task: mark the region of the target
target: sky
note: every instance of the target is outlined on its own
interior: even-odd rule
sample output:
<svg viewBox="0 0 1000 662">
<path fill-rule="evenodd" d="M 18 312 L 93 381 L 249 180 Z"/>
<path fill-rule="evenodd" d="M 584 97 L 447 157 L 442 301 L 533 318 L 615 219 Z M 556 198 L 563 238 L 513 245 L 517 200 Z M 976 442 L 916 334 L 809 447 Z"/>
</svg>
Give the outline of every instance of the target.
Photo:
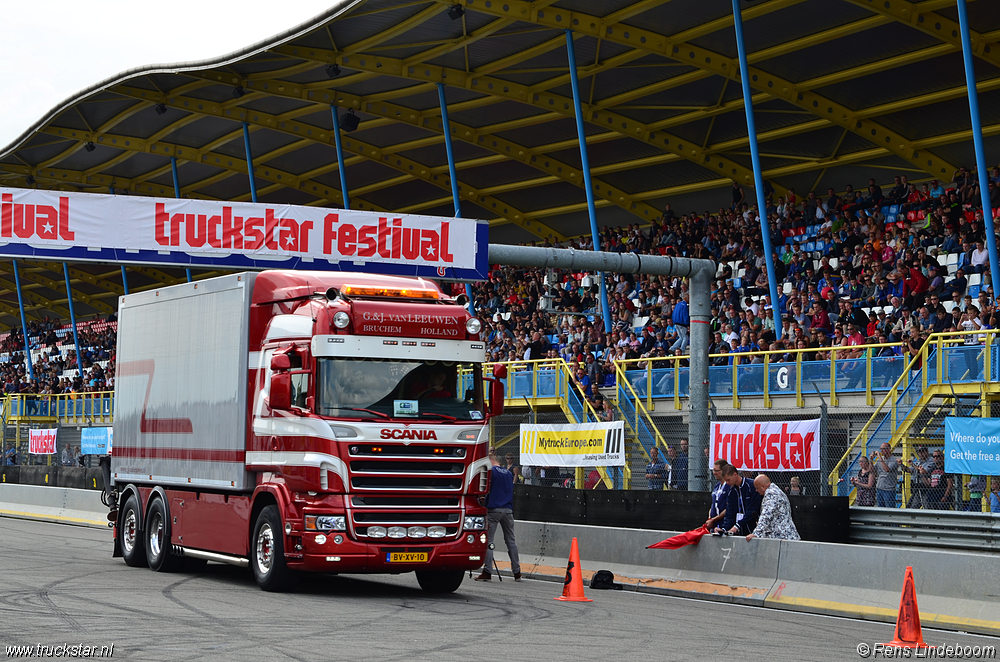
<svg viewBox="0 0 1000 662">
<path fill-rule="evenodd" d="M 61 101 L 79 91 L 123 71 L 145 65 L 207 59 L 224 55 L 285 31 L 325 11 L 333 4 L 333 0 L 295 0 L 291 2 L 264 2 L 260 0 L 171 0 L 167 2 L 141 2 L 118 0 L 33 0 L 18 2 L 6 0 L 0 25 L 0 38 L 5 54 L 0 62 L 0 152 Z"/>
</svg>

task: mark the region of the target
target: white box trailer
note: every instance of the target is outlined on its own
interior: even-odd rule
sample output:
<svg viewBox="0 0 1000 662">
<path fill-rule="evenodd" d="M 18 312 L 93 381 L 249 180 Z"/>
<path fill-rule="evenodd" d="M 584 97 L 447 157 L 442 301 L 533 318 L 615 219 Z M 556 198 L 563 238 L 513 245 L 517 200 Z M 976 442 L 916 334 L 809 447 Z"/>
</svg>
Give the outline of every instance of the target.
<svg viewBox="0 0 1000 662">
<path fill-rule="evenodd" d="M 112 484 L 136 483 L 230 491 L 252 490 L 245 463 L 247 414 L 249 314 L 255 273 L 242 273 L 120 297 L 114 415 L 114 440 L 111 461 Z"/>
</svg>

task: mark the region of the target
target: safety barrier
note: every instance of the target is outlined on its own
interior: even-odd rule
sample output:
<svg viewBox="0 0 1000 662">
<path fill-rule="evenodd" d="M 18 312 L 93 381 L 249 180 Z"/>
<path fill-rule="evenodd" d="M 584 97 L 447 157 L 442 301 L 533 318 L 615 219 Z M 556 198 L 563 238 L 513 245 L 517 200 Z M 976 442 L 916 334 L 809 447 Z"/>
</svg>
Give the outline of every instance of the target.
<svg viewBox="0 0 1000 662">
<path fill-rule="evenodd" d="M 850 509 L 850 539 L 857 542 L 894 544 L 987 552 L 1000 550 L 1000 516 L 988 513 L 956 512 L 929 510 L 855 507 Z"/>
<path fill-rule="evenodd" d="M 865 394 L 868 405 L 875 405 L 874 392 L 886 391 L 898 380 L 908 360 L 902 356 L 902 343 L 888 343 L 836 348 L 830 347 L 717 354 L 710 354 L 709 381 L 709 396 L 714 397 L 731 397 L 735 408 L 739 407 L 740 397 L 761 396 L 765 407 L 771 407 L 771 397 L 780 395 L 796 397 L 797 406 L 803 406 L 805 396 L 818 392 L 829 396 L 830 406 L 838 406 L 838 394 Z M 689 396 L 689 381 L 688 356 L 676 356 L 621 361 L 616 363 L 635 392 L 646 401 L 646 408 L 652 408 L 653 399 L 673 399 L 675 408 L 681 409 L 681 399 Z M 856 351 L 864 352 L 862 356 L 850 357 Z"/>
<path fill-rule="evenodd" d="M 24 421 L 36 420 L 40 422 L 51 421 L 68 424 L 112 423 L 114 393 L 110 391 L 58 394 L 14 394 L 5 396 L 1 402 L 3 418 L 9 421 L 17 420 Z"/>
<path fill-rule="evenodd" d="M 2 483 L 0 487 L 0 516 L 7 517 L 102 528 L 107 528 L 107 517 L 108 509 L 101 501 L 102 491 L 34 485 Z"/>
<path fill-rule="evenodd" d="M 672 532 L 519 521 L 516 526 L 522 573 L 528 577 L 563 582 L 571 538 L 577 537 L 586 581 L 599 569 L 610 569 L 627 588 L 640 591 L 895 623 L 905 567 L 913 566 L 921 618 L 925 626 L 995 635 L 1000 634 L 1000 597 L 993 591 L 1000 577 L 1000 562 L 995 555 L 890 547 L 854 545 L 705 536 L 699 544 L 672 550 L 644 548 L 677 533 Z M 502 545 L 498 545 L 498 559 L 505 560 Z"/>
</svg>

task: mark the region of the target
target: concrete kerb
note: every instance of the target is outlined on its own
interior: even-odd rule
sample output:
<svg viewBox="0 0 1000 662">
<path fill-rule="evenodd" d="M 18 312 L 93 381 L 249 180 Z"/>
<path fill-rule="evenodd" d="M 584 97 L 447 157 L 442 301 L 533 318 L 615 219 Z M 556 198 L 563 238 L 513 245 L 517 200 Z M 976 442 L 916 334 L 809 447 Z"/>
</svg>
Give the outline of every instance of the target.
<svg viewBox="0 0 1000 662">
<path fill-rule="evenodd" d="M 894 623 L 897 616 L 905 566 L 913 566 L 922 623 L 926 626 L 1000 636 L 1000 562 L 995 555 L 895 547 L 767 540 L 746 541 L 743 537 L 703 537 L 698 545 L 674 550 L 648 550 L 644 547 L 677 534 L 673 532 L 528 522 L 516 523 L 522 572 L 528 578 L 563 582 L 571 538 L 578 538 L 585 582 L 599 569 L 612 570 L 623 589 Z M 496 541 L 498 562 L 502 569 L 510 569 L 500 535 Z"/>
<path fill-rule="evenodd" d="M 14 518 L 53 522 L 98 528 L 107 528 L 107 507 L 102 504 L 100 491 L 80 489 L 16 484 L 0 484 L 0 516 Z"/>
</svg>

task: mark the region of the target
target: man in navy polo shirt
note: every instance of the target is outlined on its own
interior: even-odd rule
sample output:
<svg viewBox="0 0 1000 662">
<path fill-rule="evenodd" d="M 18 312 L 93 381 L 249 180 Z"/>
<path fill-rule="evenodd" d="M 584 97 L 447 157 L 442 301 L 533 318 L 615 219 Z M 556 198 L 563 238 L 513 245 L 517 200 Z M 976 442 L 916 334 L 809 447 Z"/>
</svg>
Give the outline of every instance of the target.
<svg viewBox="0 0 1000 662">
<path fill-rule="evenodd" d="M 721 530 L 717 528 L 716 532 L 738 535 L 747 535 L 752 532 L 756 526 L 759 517 L 761 505 L 761 496 L 755 489 L 753 480 L 741 477 L 733 465 L 728 465 L 722 469 L 722 478 L 730 488 L 727 506 Z"/>
<path fill-rule="evenodd" d="M 490 453 L 489 458 L 492 465 L 491 485 L 486 504 L 488 515 L 488 545 L 483 572 L 474 579 L 478 581 L 491 581 L 491 572 L 494 562 L 494 555 L 493 551 L 496 531 L 498 523 L 502 529 L 515 581 L 521 581 L 519 557 L 514 534 L 512 509 L 513 505 L 513 474 L 502 466 L 495 453 Z"/>
</svg>

